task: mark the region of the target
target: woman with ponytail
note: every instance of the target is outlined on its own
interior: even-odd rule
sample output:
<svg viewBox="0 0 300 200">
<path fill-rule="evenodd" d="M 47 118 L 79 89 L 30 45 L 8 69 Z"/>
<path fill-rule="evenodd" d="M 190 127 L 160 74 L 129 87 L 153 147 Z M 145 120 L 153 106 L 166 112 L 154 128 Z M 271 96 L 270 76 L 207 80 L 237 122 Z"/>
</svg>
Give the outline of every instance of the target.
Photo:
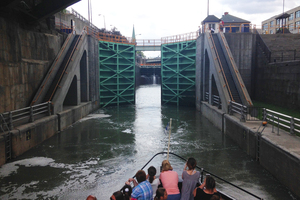
<svg viewBox="0 0 300 200">
<path fill-rule="evenodd" d="M 153 193 L 153 197 L 155 196 L 157 188 L 158 188 L 158 186 L 160 183 L 159 179 L 155 177 L 156 173 L 156 168 L 152 166 L 151 165 L 148 169 L 148 173 L 147 178 L 150 183 L 152 187 Z"/>
<path fill-rule="evenodd" d="M 156 194 L 154 200 L 166 200 L 168 196 L 168 195 L 165 189 L 163 188 L 159 188 L 156 190 Z"/>
</svg>

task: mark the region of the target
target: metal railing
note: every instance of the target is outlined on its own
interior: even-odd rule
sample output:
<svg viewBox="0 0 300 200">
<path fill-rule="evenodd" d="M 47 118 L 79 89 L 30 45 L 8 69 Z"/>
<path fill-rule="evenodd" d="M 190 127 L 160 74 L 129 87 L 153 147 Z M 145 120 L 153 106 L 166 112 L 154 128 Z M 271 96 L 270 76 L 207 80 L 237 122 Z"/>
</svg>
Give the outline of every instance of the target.
<svg viewBox="0 0 300 200">
<path fill-rule="evenodd" d="M 298 53 L 296 49 L 292 50 L 277 51 L 273 51 L 272 57 L 271 58 L 271 62 L 281 62 L 285 61 L 300 60 L 300 54 L 298 50 Z"/>
<path fill-rule="evenodd" d="M 205 101 L 207 101 L 208 103 L 209 99 L 209 92 L 205 92 Z"/>
<path fill-rule="evenodd" d="M 222 65 L 217 49 L 212 35 L 213 34 L 209 33 L 209 39 L 211 40 L 212 46 L 212 50 L 213 48 L 216 56 L 215 60 L 217 60 L 219 64 L 220 70 L 220 71 L 222 74 L 225 84 L 226 87 L 229 95 L 232 101 L 233 100 L 234 100 L 232 93 L 230 89 L 229 82 L 228 84 L 227 78 Z"/>
<path fill-rule="evenodd" d="M 161 44 L 167 44 L 181 42 L 193 40 L 196 40 L 199 35 L 199 32 L 197 31 L 195 32 L 193 32 L 181 34 L 172 36 L 162 37 L 161 40 Z"/>
<path fill-rule="evenodd" d="M 283 34 L 287 29 L 288 31 L 289 32 L 294 34 L 299 33 L 300 33 L 300 26 L 298 26 L 294 28 L 294 26 L 285 25 L 284 24 L 282 28 L 282 25 L 273 25 L 267 24 L 269 25 L 264 24 L 263 26 L 262 24 L 262 34 L 276 34 L 277 31 L 281 31 Z"/>
<path fill-rule="evenodd" d="M 69 43 L 69 42 L 73 42 L 71 40 L 72 35 L 70 34 L 69 34 L 62 47 L 59 54 L 58 55 L 55 60 L 55 62 L 53 66 L 52 66 L 50 70 L 47 74 L 47 77 L 43 80 L 45 80 L 42 84 L 40 88 L 41 88 L 38 93 L 36 97 L 33 100 L 31 104 L 31 105 L 35 105 L 33 104 L 38 101 L 42 94 L 43 90 L 44 90 L 46 85 L 47 85 L 48 81 L 50 81 L 50 76 L 51 78 L 52 73 L 54 73 L 55 69 L 59 67 L 58 62 L 63 54 L 63 52 L 69 50 L 67 49 L 66 48 Z"/>
<path fill-rule="evenodd" d="M 240 115 L 240 120 L 243 121 L 258 121 L 262 120 L 264 121 L 268 121 L 269 124 L 272 124 L 272 132 L 275 132 L 276 127 L 277 129 L 277 133 L 279 136 L 279 129 L 282 129 L 289 132 L 291 134 L 300 134 L 300 119 L 274 111 L 269 109 L 258 107 L 249 106 L 249 107 L 243 105 L 232 101 L 229 101 L 229 114 L 232 115 L 235 113 L 239 115 Z"/>
<path fill-rule="evenodd" d="M 139 40 L 135 40 L 136 47 L 137 46 L 161 46 L 162 43 L 160 39 L 137 39 Z"/>
<path fill-rule="evenodd" d="M 300 134 L 300 119 L 280 113 L 268 109 L 264 109 L 264 119 L 271 123 L 272 125 L 272 132 L 275 132 L 275 128 L 277 127 L 277 133 L 279 136 L 279 129 L 282 129 L 290 132 L 290 134 L 294 134 L 296 133 Z"/>
<path fill-rule="evenodd" d="M 218 107 L 218 109 L 221 109 L 222 107 L 222 105 L 220 97 L 216 95 L 213 95 L 213 99 L 212 103 L 213 105 Z"/>
<path fill-rule="evenodd" d="M 88 24 L 90 28 L 91 27 L 95 29 L 98 29 L 97 26 L 96 26 L 88 20 L 85 18 L 80 14 L 72 8 L 71 11 L 74 16 L 78 18 L 82 21 Z"/>
<path fill-rule="evenodd" d="M 228 56 L 231 63 L 232 68 L 233 70 L 232 75 L 236 75 L 235 76 L 238 81 L 238 85 L 239 84 L 245 99 L 248 103 L 249 105 L 253 105 L 252 104 L 251 100 L 248 99 L 248 95 L 249 96 L 243 81 L 240 74 L 234 61 L 234 58 L 232 57 L 229 49 L 230 49 L 225 38 L 224 34 L 222 33 L 220 33 L 220 34 L 223 44 L 224 45 Z"/>
<path fill-rule="evenodd" d="M 134 45 L 135 43 L 135 41 L 132 41 L 132 39 L 128 37 L 125 37 L 121 35 L 118 35 L 110 33 L 101 32 L 97 29 L 89 27 L 86 27 L 87 34 L 92 36 L 100 41 L 104 41 L 117 43 L 132 44 Z"/>
<path fill-rule="evenodd" d="M 224 32 L 224 30 L 224 29 L 226 30 L 225 32 L 228 33 L 237 33 L 252 32 L 252 33 L 256 32 L 257 28 L 255 24 L 243 23 L 241 24 L 225 24 L 221 26 L 218 28 L 216 28 L 215 33 L 218 32 Z M 209 32 L 211 32 L 211 29 L 209 27 L 205 27 L 202 31 L 202 33 Z"/>
<path fill-rule="evenodd" d="M 38 118 L 46 116 L 50 116 L 52 113 L 52 104 L 49 100 L 49 102 L 47 102 L 32 106 L 8 112 L 7 112 L 0 114 L 0 125 L 1 129 L 0 129 L 2 132 L 11 130 L 16 126 L 22 125 L 27 123 L 32 122 L 35 120 L 36 116 L 40 116 Z"/>
<path fill-rule="evenodd" d="M 245 123 L 246 119 L 247 111 L 247 106 L 245 106 L 241 104 L 237 103 L 233 101 L 229 101 L 229 105 L 228 110 L 229 114 L 232 115 L 235 113 L 239 115 L 240 115 L 240 121 L 244 121 Z"/>
</svg>

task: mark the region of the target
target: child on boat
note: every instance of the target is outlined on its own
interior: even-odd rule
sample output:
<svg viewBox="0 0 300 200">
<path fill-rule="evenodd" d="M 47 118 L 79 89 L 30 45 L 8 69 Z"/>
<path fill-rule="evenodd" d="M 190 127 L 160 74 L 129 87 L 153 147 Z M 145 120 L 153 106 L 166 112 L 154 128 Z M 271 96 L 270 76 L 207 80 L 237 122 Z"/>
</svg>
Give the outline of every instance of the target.
<svg viewBox="0 0 300 200">
<path fill-rule="evenodd" d="M 147 179 L 150 183 L 153 191 L 153 197 L 155 197 L 156 191 L 158 187 L 158 186 L 160 183 L 159 179 L 155 177 L 156 173 L 156 168 L 154 166 L 151 166 L 148 168 L 148 172 Z"/>
</svg>

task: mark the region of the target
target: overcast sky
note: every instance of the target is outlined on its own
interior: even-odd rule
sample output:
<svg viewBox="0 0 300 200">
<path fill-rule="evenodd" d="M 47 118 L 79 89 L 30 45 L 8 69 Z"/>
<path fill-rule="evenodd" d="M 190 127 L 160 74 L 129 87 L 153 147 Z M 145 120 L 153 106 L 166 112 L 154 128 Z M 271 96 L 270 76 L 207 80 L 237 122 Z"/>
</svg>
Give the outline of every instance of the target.
<svg viewBox="0 0 300 200">
<path fill-rule="evenodd" d="M 104 20 L 106 25 L 106 29 L 110 29 L 115 26 L 125 37 L 131 37 L 134 26 L 137 39 L 159 39 L 162 37 L 177 35 L 197 31 L 202 22 L 207 15 L 207 0 L 185 0 L 181 1 L 177 0 L 152 0 L 148 1 L 136 0 L 116 0 L 112 1 L 102 0 L 91 0 L 92 8 L 92 22 L 99 28 L 104 28 Z M 260 22 L 273 16 L 283 12 L 283 0 L 209 0 L 209 14 L 221 18 L 225 11 L 232 15 L 250 21 L 258 27 L 262 26 Z M 71 6 L 74 9 L 88 20 L 88 0 L 83 0 Z M 284 12 L 300 5 L 300 0 L 285 0 L 284 5 Z M 146 56 L 154 56 L 159 55 L 159 53 L 148 52 Z"/>
</svg>

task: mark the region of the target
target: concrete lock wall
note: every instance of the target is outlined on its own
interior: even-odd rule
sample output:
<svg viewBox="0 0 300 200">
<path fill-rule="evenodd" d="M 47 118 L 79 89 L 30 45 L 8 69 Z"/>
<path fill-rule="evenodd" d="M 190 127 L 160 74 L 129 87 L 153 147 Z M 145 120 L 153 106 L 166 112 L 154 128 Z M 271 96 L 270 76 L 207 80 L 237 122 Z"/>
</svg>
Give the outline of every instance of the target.
<svg viewBox="0 0 300 200">
<path fill-rule="evenodd" d="M 18 23 L 1 18 L 0 19 L 0 113 L 18 109 L 29 106 L 29 104 L 48 70 L 50 65 L 54 60 L 62 45 L 66 36 L 61 34 L 49 34 L 31 31 L 22 29 Z"/>
<path fill-rule="evenodd" d="M 57 114 L 37 120 L 31 123 L 17 127 L 12 131 L 12 158 L 15 158 L 20 155 L 46 140 L 61 131 L 65 129 L 98 108 L 98 104 L 95 104 L 95 102 L 87 102 L 75 107 Z M 0 166 L 6 163 L 5 150 L 5 140 L 2 134 L 0 138 Z"/>
<path fill-rule="evenodd" d="M 274 142 L 273 142 L 263 135 L 260 141 L 259 159 L 259 163 L 267 170 L 277 179 L 296 195 L 300 197 L 299 183 L 300 181 L 300 158 L 294 155 L 284 148 Z M 222 121 L 223 125 L 223 133 L 227 135 L 238 144 L 241 149 L 254 159 L 256 159 L 258 147 L 257 144 L 257 127 L 251 129 L 239 120 L 238 116 L 232 116 L 221 112 L 215 107 L 210 105 L 206 102 L 201 102 L 201 111 L 202 115 L 206 117 L 210 121 L 220 129 L 220 122 L 216 124 L 216 121 Z"/>
<path fill-rule="evenodd" d="M 252 77 L 254 72 L 253 71 L 255 63 L 256 43 L 256 34 L 250 33 L 224 33 L 225 36 L 233 57 L 235 61 L 242 78 L 250 96 L 251 96 L 253 92 L 253 88 L 251 87 Z"/>
<path fill-rule="evenodd" d="M 281 106 L 299 110 L 300 108 L 300 61 L 288 61 L 290 62 L 272 63 L 265 64 L 262 62 L 259 63 L 256 78 L 256 85 L 255 96 L 257 100 Z"/>
</svg>

